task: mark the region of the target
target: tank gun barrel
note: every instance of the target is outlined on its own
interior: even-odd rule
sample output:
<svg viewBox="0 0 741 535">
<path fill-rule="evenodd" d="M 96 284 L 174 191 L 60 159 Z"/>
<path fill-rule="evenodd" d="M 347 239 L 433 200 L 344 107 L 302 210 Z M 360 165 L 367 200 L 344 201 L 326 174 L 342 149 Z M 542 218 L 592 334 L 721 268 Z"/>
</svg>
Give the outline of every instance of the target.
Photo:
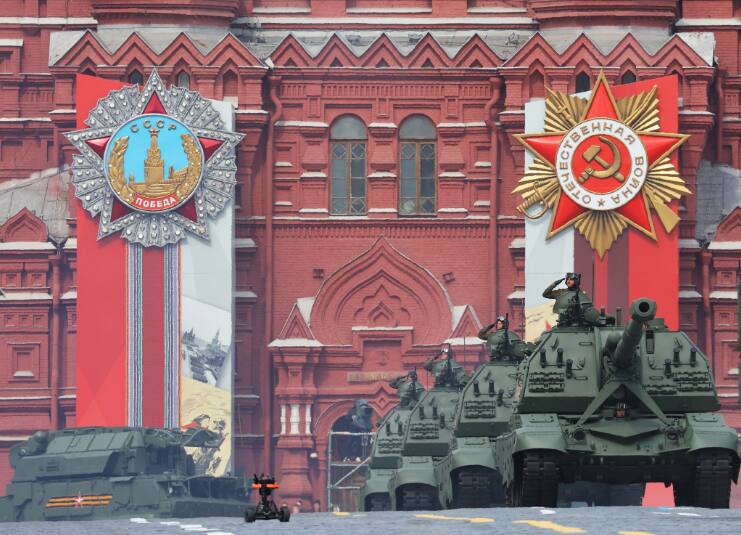
<svg viewBox="0 0 741 535">
<path fill-rule="evenodd" d="M 615 365 L 620 368 L 626 368 L 631 365 L 633 354 L 641 339 L 643 327 L 646 323 L 654 319 L 656 312 L 656 305 L 655 301 L 645 298 L 640 298 L 633 301 L 631 305 L 631 315 L 632 319 L 628 323 L 612 353 L 612 359 Z"/>
</svg>

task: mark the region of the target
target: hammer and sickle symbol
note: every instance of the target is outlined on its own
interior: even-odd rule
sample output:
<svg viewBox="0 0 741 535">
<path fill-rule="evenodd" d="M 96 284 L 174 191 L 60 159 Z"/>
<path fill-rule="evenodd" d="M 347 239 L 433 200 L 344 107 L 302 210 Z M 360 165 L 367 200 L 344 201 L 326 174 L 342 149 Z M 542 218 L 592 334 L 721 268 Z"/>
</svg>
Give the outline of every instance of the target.
<svg viewBox="0 0 741 535">
<path fill-rule="evenodd" d="M 589 163 L 596 161 L 605 169 L 601 170 L 596 170 L 590 166 L 585 169 L 578 178 L 578 182 L 582 183 L 587 180 L 590 176 L 599 179 L 605 179 L 613 177 L 620 182 L 624 182 L 625 178 L 619 170 L 621 163 L 621 156 L 617 147 L 610 139 L 603 136 L 599 136 L 599 140 L 608 145 L 612 153 L 612 163 L 608 164 L 599 154 L 601 149 L 600 145 L 592 145 L 582 153 L 582 157 Z"/>
</svg>

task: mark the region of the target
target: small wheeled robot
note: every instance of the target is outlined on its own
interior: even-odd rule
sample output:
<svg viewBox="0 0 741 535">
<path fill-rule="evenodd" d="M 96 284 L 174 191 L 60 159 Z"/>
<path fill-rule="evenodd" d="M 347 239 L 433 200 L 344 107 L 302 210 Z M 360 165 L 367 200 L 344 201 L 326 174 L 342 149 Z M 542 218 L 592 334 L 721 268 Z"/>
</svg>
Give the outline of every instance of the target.
<svg viewBox="0 0 741 535">
<path fill-rule="evenodd" d="M 263 474 L 258 477 L 255 473 L 253 480 L 252 485 L 252 489 L 258 489 L 260 498 L 259 502 L 255 505 L 248 505 L 245 513 L 245 521 L 250 524 L 256 520 L 272 520 L 277 519 L 281 522 L 288 522 L 290 519 L 290 510 L 285 506 L 278 508 L 274 500 L 270 498 L 273 490 L 280 488 L 274 478 Z"/>
</svg>

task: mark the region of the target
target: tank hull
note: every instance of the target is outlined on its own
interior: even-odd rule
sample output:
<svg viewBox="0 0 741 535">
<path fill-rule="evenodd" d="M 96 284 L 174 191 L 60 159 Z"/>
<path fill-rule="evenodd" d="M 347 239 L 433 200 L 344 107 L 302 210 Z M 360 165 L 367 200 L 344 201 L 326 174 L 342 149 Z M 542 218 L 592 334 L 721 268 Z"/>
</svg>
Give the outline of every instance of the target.
<svg viewBox="0 0 741 535">
<path fill-rule="evenodd" d="M 174 496 L 169 493 L 170 488 L 183 489 L 180 485 L 184 481 L 142 476 L 104 479 L 84 479 L 61 482 L 35 482 L 12 484 L 8 487 L 9 495 L 0 499 L 0 518 L 1 522 L 56 520 L 93 520 L 117 517 L 184 518 L 192 517 L 225 516 L 242 517 L 248 502 L 244 500 L 201 496 Z"/>
<path fill-rule="evenodd" d="M 496 447 L 497 465 L 502 475 L 504 484 L 510 496 L 516 494 L 526 482 L 528 466 L 541 472 L 537 477 L 548 479 L 556 483 L 595 482 L 618 485 L 660 482 L 681 487 L 694 486 L 698 480 L 698 465 L 710 458 L 722 457 L 730 480 L 738 481 L 739 459 L 736 449 L 737 438 L 734 430 L 725 424 L 722 415 L 715 413 L 689 413 L 681 415 L 668 415 L 680 424 L 668 431 L 663 422 L 657 418 L 642 418 L 638 420 L 626 420 L 601 418 L 578 427 L 578 433 L 573 420 L 559 418 L 557 414 L 532 414 L 520 415 L 518 427 L 498 438 Z M 552 499 L 554 493 L 540 488 L 538 505 L 555 506 Z M 515 499 L 513 505 L 528 505 Z"/>
<path fill-rule="evenodd" d="M 395 470 L 387 469 L 371 469 L 368 478 L 359 491 L 359 502 L 360 510 L 365 512 L 391 510 L 391 501 L 388 488 L 390 480 Z"/>
<path fill-rule="evenodd" d="M 438 492 L 438 483 L 435 476 L 433 457 L 408 457 L 402 456 L 400 466 L 389 479 L 388 488 L 392 510 L 437 510 L 441 508 Z"/>
</svg>

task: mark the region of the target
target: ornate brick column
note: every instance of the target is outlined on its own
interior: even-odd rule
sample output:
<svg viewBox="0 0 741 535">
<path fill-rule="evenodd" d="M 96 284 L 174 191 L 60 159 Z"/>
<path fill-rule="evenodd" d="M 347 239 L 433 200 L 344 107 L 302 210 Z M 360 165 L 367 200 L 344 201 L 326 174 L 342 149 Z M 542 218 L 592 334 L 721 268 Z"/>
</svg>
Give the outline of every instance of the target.
<svg viewBox="0 0 741 535">
<path fill-rule="evenodd" d="M 282 340 L 271 343 L 270 348 L 272 358 L 278 374 L 278 380 L 275 390 L 280 418 L 280 433 L 276 448 L 278 480 L 281 484 L 280 500 L 292 504 L 300 498 L 305 506 L 310 507 L 313 493 L 310 477 L 309 454 L 316 449 L 312 433 L 312 409 L 317 391 L 314 380 L 314 371 L 318 358 L 319 342 L 313 342 L 317 346 L 291 345 L 292 340 Z"/>
<path fill-rule="evenodd" d="M 438 215 L 442 217 L 464 217 L 469 213 L 465 207 L 463 196 L 466 178 L 463 170 L 465 163 L 460 146 L 465 130 L 464 123 L 439 123 L 437 127 L 442 146 L 439 152 L 439 182 Z"/>
<path fill-rule="evenodd" d="M 395 172 L 397 157 L 395 149 L 395 141 L 397 126 L 393 123 L 386 123 L 374 122 L 369 125 L 370 137 L 369 156 L 368 161 L 370 165 L 367 186 L 367 198 L 368 216 L 374 218 L 395 218 L 398 214 L 398 180 Z"/>
</svg>

